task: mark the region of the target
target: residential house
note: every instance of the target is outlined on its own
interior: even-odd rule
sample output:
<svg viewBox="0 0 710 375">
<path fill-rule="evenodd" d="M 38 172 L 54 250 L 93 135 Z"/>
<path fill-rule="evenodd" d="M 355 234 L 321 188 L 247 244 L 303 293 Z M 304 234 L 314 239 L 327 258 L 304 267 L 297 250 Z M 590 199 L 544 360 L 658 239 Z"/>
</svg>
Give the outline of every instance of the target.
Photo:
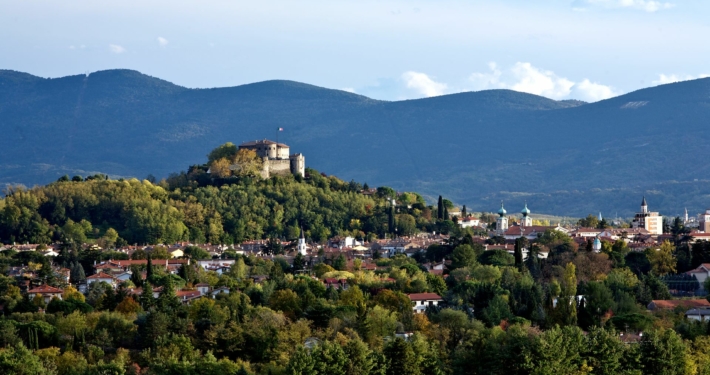
<svg viewBox="0 0 710 375">
<path fill-rule="evenodd" d="M 414 313 L 424 313 L 428 307 L 435 307 L 439 305 L 443 301 L 442 297 L 435 293 L 415 293 L 413 294 L 408 294 L 408 296 L 412 302 L 413 310 Z"/>
<path fill-rule="evenodd" d="M 710 308 L 694 308 L 696 309 L 691 309 L 687 311 L 686 310 L 685 316 L 687 319 L 699 321 L 703 321 L 710 320 Z"/>
<path fill-rule="evenodd" d="M 61 301 L 62 297 L 63 290 L 55 287 L 50 286 L 45 284 L 35 288 L 31 289 L 27 292 L 30 300 L 34 299 L 37 295 L 41 296 L 46 304 L 50 302 L 53 298 L 58 297 Z"/>
</svg>

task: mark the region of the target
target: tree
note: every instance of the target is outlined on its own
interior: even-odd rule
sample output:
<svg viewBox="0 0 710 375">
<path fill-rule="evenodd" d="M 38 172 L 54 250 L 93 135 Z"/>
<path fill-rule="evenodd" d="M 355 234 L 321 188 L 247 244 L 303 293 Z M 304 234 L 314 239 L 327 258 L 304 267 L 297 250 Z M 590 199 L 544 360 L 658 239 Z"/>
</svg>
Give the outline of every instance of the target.
<svg viewBox="0 0 710 375">
<path fill-rule="evenodd" d="M 443 220 L 444 218 L 444 208 L 443 199 L 441 195 L 440 195 L 438 199 L 437 212 L 437 219 L 439 219 Z"/>
<path fill-rule="evenodd" d="M 676 269 L 676 262 L 673 255 L 675 248 L 668 240 L 665 240 L 658 250 L 650 248 L 645 251 L 645 253 L 651 265 L 654 274 L 661 276 L 671 273 L 675 273 Z"/>
<path fill-rule="evenodd" d="M 671 375 L 688 373 L 686 367 L 688 363 L 687 353 L 687 349 L 681 338 L 672 329 L 664 329 L 655 331 L 645 332 L 641 342 L 640 341 L 641 362 L 643 365 L 643 374 Z"/>
<path fill-rule="evenodd" d="M 106 246 L 110 248 L 114 246 L 118 240 L 119 236 L 118 232 L 114 229 L 112 228 L 108 228 L 105 233 L 104 235 L 104 239 L 106 243 Z"/>
<path fill-rule="evenodd" d="M 303 347 L 299 347 L 293 355 L 292 355 L 286 368 L 286 374 L 291 375 L 312 375 L 317 374 L 314 369 L 316 364 L 315 360 L 311 355 L 307 349 Z"/>
<path fill-rule="evenodd" d="M 344 255 L 340 254 L 333 262 L 333 267 L 334 269 L 339 271 L 343 271 L 347 270 L 347 261 Z"/>
<path fill-rule="evenodd" d="M 116 311 L 126 315 L 134 314 L 140 311 L 140 306 L 131 296 L 127 296 L 116 306 Z"/>
<path fill-rule="evenodd" d="M 408 343 L 401 338 L 396 338 L 388 343 L 383 352 L 389 361 L 390 364 L 387 370 L 387 375 L 416 375 L 420 374 L 419 369 L 419 361 L 411 347 Z"/>
<path fill-rule="evenodd" d="M 358 338 L 350 340 L 343 349 L 348 359 L 346 371 L 346 375 L 369 375 L 375 364 L 371 355 L 371 351 L 364 342 L 363 342 Z"/>
<path fill-rule="evenodd" d="M 464 245 L 460 245 L 455 248 L 452 255 L 452 261 L 451 265 L 452 269 L 467 267 L 474 267 L 477 263 L 477 255 L 475 251 L 471 245 L 465 244 Z"/>
<path fill-rule="evenodd" d="M 526 240 L 525 236 L 520 238 L 516 239 L 514 249 L 515 267 L 522 271 L 523 267 L 523 248 L 525 245 Z"/>
<path fill-rule="evenodd" d="M 221 145 L 214 149 L 207 155 L 208 159 L 208 163 L 206 164 L 211 164 L 215 161 L 223 158 L 230 159 L 237 154 L 238 150 L 237 146 L 230 142 Z"/>
<path fill-rule="evenodd" d="M 582 227 L 593 228 L 597 228 L 599 225 L 599 221 L 597 217 L 591 214 L 589 214 L 586 218 L 578 220 L 578 225 Z"/>
<path fill-rule="evenodd" d="M 146 269 L 146 278 L 147 280 L 151 280 L 153 275 L 153 271 L 152 258 L 149 254 L 147 258 Z"/>
</svg>

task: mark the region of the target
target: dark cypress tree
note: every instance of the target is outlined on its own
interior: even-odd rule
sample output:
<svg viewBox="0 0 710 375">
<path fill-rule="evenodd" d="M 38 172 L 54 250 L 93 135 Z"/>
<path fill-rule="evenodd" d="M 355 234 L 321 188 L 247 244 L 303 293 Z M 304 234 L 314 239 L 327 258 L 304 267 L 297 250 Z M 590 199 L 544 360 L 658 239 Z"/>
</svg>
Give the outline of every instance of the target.
<svg viewBox="0 0 710 375">
<path fill-rule="evenodd" d="M 514 254 L 515 264 L 516 268 L 517 268 L 522 271 L 523 267 L 523 254 L 522 250 L 523 244 L 522 238 L 520 238 L 515 241 L 514 250 Z"/>
<path fill-rule="evenodd" d="M 461 213 L 461 217 L 463 218 L 467 217 L 467 212 L 466 205 L 463 205 Z"/>
<path fill-rule="evenodd" d="M 449 220 L 449 216 L 448 209 L 445 205 L 443 209 L 443 214 L 442 219 L 445 220 Z"/>
<path fill-rule="evenodd" d="M 146 281 L 143 287 L 142 293 L 140 296 L 140 303 L 144 310 L 148 310 L 154 306 L 155 302 L 153 295 L 153 289 L 151 283 Z"/>
<path fill-rule="evenodd" d="M 441 195 L 440 195 L 438 199 L 438 202 L 437 219 L 443 219 L 444 217 L 444 210 L 443 199 Z"/>
<path fill-rule="evenodd" d="M 395 232 L 395 223 L 394 210 L 394 206 L 392 205 L 388 211 L 388 226 L 390 234 Z"/>
<path fill-rule="evenodd" d="M 153 275 L 152 258 L 149 254 L 147 258 L 146 279 L 149 280 L 150 280 L 152 275 Z"/>
</svg>

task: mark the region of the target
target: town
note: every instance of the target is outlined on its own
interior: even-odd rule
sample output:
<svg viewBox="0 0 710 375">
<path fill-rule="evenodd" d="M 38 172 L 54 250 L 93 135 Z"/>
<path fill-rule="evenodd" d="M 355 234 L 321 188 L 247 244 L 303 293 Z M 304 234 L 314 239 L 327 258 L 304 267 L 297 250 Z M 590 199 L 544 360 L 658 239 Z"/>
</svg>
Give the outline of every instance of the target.
<svg viewBox="0 0 710 375">
<path fill-rule="evenodd" d="M 346 374 L 375 373 L 378 366 L 390 373 L 490 373 L 491 358 L 469 369 L 470 356 L 484 357 L 496 340 L 470 335 L 526 335 L 532 348 L 556 337 L 585 341 L 574 355 L 600 368 L 599 358 L 586 350 L 602 341 L 617 348 L 612 369 L 634 372 L 658 355 L 654 352 L 637 352 L 640 345 L 663 334 L 668 346 L 679 340 L 702 342 L 710 314 L 710 211 L 672 218 L 651 210 L 652 201 L 643 195 L 634 217 L 606 219 L 600 212 L 572 221 L 534 213 L 534 202 L 521 202 L 517 211 L 505 202 L 487 212 L 473 212 L 440 196 L 435 204 L 427 204 L 419 194 L 343 181 L 306 167 L 303 154 L 292 154 L 286 144 L 265 140 L 218 146 L 208 156 L 208 162 L 160 181 L 112 180 L 103 175 L 66 177 L 41 188 L 12 187 L 0 202 L 0 306 L 4 345 L 22 345 L 44 355 L 81 357 L 88 372 L 110 365 L 128 372 L 172 373 L 179 366 L 214 366 L 230 373 L 312 373 L 313 366 L 340 366 Z M 359 353 L 361 359 L 349 364 L 332 361 Z M 536 367 L 548 362 L 545 356 L 534 353 Z M 267 341 L 264 335 L 278 331 L 278 339 Z M 568 373 L 578 363 L 556 368 Z M 660 325 L 674 330 L 658 331 Z"/>
</svg>

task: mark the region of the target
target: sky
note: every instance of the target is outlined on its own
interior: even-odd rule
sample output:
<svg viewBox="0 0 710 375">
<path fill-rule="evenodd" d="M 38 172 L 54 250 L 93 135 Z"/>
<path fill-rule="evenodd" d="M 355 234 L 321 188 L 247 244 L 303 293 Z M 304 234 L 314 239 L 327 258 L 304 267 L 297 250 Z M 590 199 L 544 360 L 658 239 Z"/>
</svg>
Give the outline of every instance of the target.
<svg viewBox="0 0 710 375">
<path fill-rule="evenodd" d="M 132 69 L 190 88 L 226 87 L 274 79 L 285 79 L 349 91 L 382 100 L 405 100 L 469 91 L 504 88 L 545 96 L 556 100 L 575 99 L 593 102 L 659 84 L 710 76 L 710 0 L 465 0 L 409 0 L 405 1 L 341 0 L 202 0 L 198 1 L 178 0 L 0 0 L 0 68 L 21 71 L 44 77 L 59 77 L 117 68 Z"/>
</svg>

